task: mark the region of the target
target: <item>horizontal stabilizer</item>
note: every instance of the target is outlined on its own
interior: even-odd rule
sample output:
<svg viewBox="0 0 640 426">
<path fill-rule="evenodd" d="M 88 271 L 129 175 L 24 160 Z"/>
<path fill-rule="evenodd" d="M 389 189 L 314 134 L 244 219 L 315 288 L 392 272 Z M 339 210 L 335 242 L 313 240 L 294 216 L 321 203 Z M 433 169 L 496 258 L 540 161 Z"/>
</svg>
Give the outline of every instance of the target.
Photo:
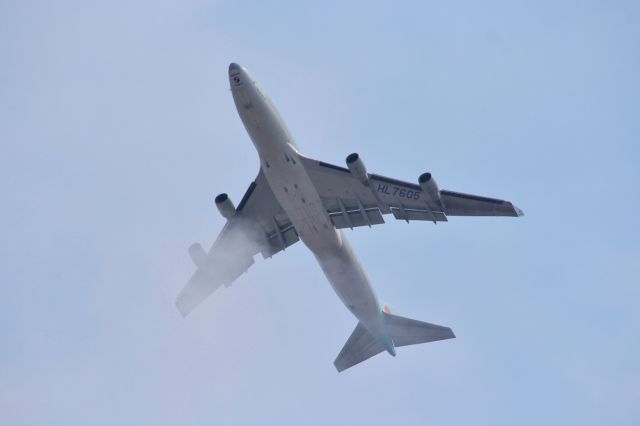
<svg viewBox="0 0 640 426">
<path fill-rule="evenodd" d="M 340 372 L 370 358 L 386 350 L 384 346 L 369 333 L 363 324 L 359 322 L 334 362 L 336 369 Z"/>
<path fill-rule="evenodd" d="M 450 328 L 424 322 L 382 312 L 387 330 L 393 341 L 395 347 L 404 346 L 447 339 L 456 337 Z M 362 323 L 359 322 L 334 362 L 336 369 L 340 372 L 368 359 L 386 350 L 382 343 L 371 334 Z"/>
<path fill-rule="evenodd" d="M 447 339 L 455 338 L 453 331 L 448 327 L 441 326 L 403 317 L 398 316 L 391 314 L 383 313 L 389 334 L 390 334 L 396 347 L 418 344 Z"/>
</svg>

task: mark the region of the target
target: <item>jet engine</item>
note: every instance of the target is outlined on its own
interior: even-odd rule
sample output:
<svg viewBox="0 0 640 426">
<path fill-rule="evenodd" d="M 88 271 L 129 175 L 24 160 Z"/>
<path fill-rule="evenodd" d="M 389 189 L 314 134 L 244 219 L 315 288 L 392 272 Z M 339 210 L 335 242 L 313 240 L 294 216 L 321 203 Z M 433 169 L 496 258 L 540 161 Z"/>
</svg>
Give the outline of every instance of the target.
<svg viewBox="0 0 640 426">
<path fill-rule="evenodd" d="M 189 248 L 189 254 L 191 258 L 194 263 L 198 268 L 202 268 L 206 263 L 207 258 L 207 254 L 199 243 L 193 243 Z"/>
<path fill-rule="evenodd" d="M 215 203 L 218 209 L 222 216 L 229 220 L 233 218 L 236 213 L 236 209 L 232 201 L 231 201 L 226 193 L 223 193 L 218 195 L 215 199 Z"/>
<path fill-rule="evenodd" d="M 444 208 L 440 195 L 440 191 L 437 184 L 431 174 L 427 172 L 420 175 L 418 181 L 421 188 L 428 201 L 429 201 L 433 204 Z"/>
<path fill-rule="evenodd" d="M 353 176 L 357 179 L 363 183 L 368 182 L 368 175 L 364 164 L 357 153 L 352 153 L 346 157 L 346 163 L 348 168 Z"/>
</svg>

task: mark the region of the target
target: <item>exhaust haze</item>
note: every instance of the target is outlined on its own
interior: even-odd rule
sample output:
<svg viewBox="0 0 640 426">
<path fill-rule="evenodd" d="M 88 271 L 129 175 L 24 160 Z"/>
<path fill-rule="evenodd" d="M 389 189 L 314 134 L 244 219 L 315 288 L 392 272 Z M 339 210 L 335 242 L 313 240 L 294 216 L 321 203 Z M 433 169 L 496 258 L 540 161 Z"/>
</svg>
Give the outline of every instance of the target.
<svg viewBox="0 0 640 426">
<path fill-rule="evenodd" d="M 218 425 L 436 424 L 441 425 L 640 424 L 640 317 L 639 160 L 640 60 L 640 6 L 632 2 L 441 3 L 325 2 L 136 1 L 0 1 L 0 194 L 0 425 Z M 233 60 L 248 67 L 276 105 L 305 155 L 339 165 L 352 151 L 367 157 L 367 171 L 414 181 L 431 171 L 442 189 L 460 190 L 517 201 L 527 215 L 517 222 L 488 218 L 454 218 L 445 224 L 395 222 L 345 232 L 381 300 L 399 314 L 452 327 L 458 338 L 439 344 L 399 348 L 396 358 L 382 354 L 338 375 L 332 363 L 357 323 L 337 298 L 313 256 L 301 242 L 265 261 L 261 257 L 231 288 L 221 288 L 184 319 L 176 309 L 174 300 L 195 269 L 186 250 L 193 241 L 208 249 L 225 222 L 214 205 L 214 196 L 226 191 L 236 204 L 258 172 L 258 157 L 238 117 L 229 91 L 228 66 Z"/>
</svg>

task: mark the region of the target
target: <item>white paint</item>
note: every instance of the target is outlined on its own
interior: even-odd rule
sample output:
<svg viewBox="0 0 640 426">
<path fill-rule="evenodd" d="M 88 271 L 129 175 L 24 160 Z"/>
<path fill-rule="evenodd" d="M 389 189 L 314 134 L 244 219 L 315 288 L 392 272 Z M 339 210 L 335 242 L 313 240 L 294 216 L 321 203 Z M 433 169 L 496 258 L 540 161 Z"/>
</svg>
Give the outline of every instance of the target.
<svg viewBox="0 0 640 426">
<path fill-rule="evenodd" d="M 236 64 L 230 64 L 229 75 L 231 89 L 238 112 L 258 152 L 262 169 L 276 198 L 288 216 L 301 239 L 314 254 L 331 285 L 342 301 L 356 317 L 382 343 L 389 353 L 395 355 L 393 343 L 387 331 L 382 317 L 380 304 L 366 275 L 355 255 L 343 232 L 335 229 L 321 201 L 319 194 L 300 160 L 301 154 L 298 150 L 292 137 L 280 115 L 263 91 L 247 71 Z"/>
</svg>

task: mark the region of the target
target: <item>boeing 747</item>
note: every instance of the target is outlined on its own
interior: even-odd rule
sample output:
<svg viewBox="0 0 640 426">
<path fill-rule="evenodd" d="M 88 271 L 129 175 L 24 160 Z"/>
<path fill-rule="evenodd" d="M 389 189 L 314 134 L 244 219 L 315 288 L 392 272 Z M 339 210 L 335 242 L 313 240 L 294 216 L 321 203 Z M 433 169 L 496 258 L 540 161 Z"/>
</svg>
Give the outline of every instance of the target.
<svg viewBox="0 0 640 426">
<path fill-rule="evenodd" d="M 339 298 L 359 322 L 334 362 L 336 369 L 342 371 L 384 351 L 395 356 L 397 347 L 454 338 L 454 334 L 450 328 L 395 315 L 379 302 L 365 273 L 342 230 L 346 228 L 369 227 L 384 223 L 383 215 L 391 215 L 397 220 L 446 222 L 448 216 L 522 216 L 523 212 L 508 201 L 439 189 L 431 173 L 420 174 L 416 184 L 367 172 L 365 165 L 357 153 L 346 156 L 346 168 L 305 157 L 300 151 L 280 115 L 265 93 L 245 68 L 233 63 L 229 67 L 229 79 L 232 95 L 239 115 L 259 155 L 260 170 L 236 208 L 225 192 L 214 199 L 218 209 L 227 222 L 209 251 L 205 252 L 200 244 L 193 244 L 188 250 L 197 269 L 175 302 L 184 317 L 221 285 L 229 286 L 254 263 L 254 257 L 259 253 L 265 258 L 269 258 L 300 240 L 311 250 Z"/>
</svg>

